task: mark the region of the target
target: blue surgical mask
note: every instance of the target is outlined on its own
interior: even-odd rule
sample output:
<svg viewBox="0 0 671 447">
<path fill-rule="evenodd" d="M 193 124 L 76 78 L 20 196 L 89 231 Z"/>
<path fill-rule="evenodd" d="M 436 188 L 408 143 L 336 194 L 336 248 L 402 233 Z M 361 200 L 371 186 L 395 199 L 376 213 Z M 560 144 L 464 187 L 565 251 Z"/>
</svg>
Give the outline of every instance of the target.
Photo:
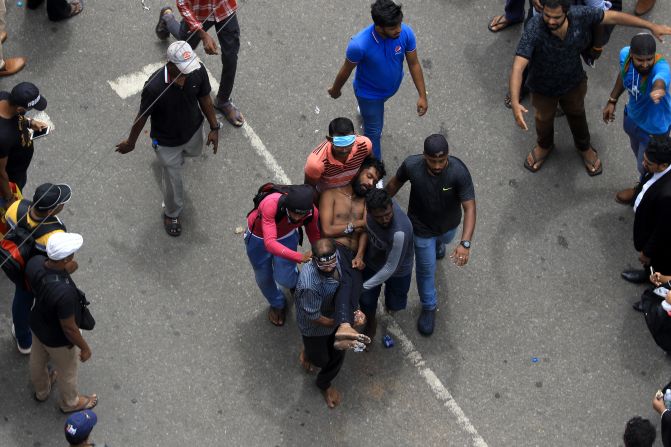
<svg viewBox="0 0 671 447">
<path fill-rule="evenodd" d="M 356 136 L 354 135 L 347 135 L 345 136 L 336 136 L 332 137 L 333 141 L 333 144 L 338 147 L 344 147 L 352 145 L 354 143 Z"/>
</svg>

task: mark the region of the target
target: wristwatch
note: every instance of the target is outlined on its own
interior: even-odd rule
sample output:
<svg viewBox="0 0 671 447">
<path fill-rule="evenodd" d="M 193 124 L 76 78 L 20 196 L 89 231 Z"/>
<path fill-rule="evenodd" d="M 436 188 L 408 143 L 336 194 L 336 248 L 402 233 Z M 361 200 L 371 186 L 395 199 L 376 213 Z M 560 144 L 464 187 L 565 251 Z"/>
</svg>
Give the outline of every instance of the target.
<svg viewBox="0 0 671 447">
<path fill-rule="evenodd" d="M 471 248 L 471 242 L 468 240 L 463 240 L 461 241 L 460 242 L 460 246 L 461 244 L 464 248 L 469 249 Z"/>
<path fill-rule="evenodd" d="M 222 122 L 218 121 L 216 127 L 210 127 L 211 131 L 213 131 L 221 129 L 222 125 Z"/>
</svg>

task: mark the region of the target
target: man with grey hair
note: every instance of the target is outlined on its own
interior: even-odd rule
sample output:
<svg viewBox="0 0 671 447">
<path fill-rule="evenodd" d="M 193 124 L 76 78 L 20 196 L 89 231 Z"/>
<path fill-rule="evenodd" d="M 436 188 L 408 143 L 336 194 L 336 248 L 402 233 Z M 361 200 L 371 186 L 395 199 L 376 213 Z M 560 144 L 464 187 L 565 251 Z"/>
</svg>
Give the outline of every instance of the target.
<svg viewBox="0 0 671 447">
<path fill-rule="evenodd" d="M 98 402 L 97 395 L 80 395 L 77 388 L 78 360 L 85 362 L 90 359 L 92 352 L 81 331 L 86 300 L 84 294 L 77 288 L 70 275 L 79 267 L 73 256 L 82 247 L 83 241 L 81 234 L 60 232 L 52 235 L 48 240 L 46 249 L 47 257 L 40 255 L 32 257 L 26 267 L 26 277 L 36 297 L 34 306 L 31 311 L 30 323 L 33 334 L 33 344 L 30 356 L 30 375 L 35 391 L 33 397 L 37 402 L 45 402 L 48 398 L 54 382 L 58 377 L 60 396 L 59 406 L 62 412 L 67 413 L 93 408 Z M 48 365 L 50 361 L 54 369 L 49 372 Z"/>
<path fill-rule="evenodd" d="M 203 113 L 211 126 L 206 145 L 213 145 L 213 151 L 216 155 L 218 144 L 218 134 L 221 124 L 217 120 L 210 94 L 211 88 L 206 70 L 189 44 L 183 41 L 175 41 L 167 49 L 167 64 L 152 74 L 142 89 L 140 110 L 133 124 L 128 138 L 120 142 L 116 147 L 117 152 L 125 154 L 133 150 L 137 140 L 149 116 L 151 116 L 151 126 L 150 135 L 157 158 L 163 169 L 162 179 L 164 199 L 164 228 L 168 235 L 175 237 L 180 236 L 182 228 L 180 218 L 184 205 L 184 197 L 182 179 L 184 157 L 194 157 L 202 154 L 203 138 Z"/>
</svg>

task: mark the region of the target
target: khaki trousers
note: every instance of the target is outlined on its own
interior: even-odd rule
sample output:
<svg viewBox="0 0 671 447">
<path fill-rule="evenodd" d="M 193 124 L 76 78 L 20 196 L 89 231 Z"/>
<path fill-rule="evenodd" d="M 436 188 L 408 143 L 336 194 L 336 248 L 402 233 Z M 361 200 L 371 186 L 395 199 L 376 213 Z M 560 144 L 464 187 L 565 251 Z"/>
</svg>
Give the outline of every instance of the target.
<svg viewBox="0 0 671 447">
<path fill-rule="evenodd" d="M 57 374 L 57 381 L 60 394 L 60 408 L 65 411 L 75 408 L 78 404 L 79 394 L 77 389 L 79 356 L 79 350 L 76 346 L 70 347 L 60 347 L 56 348 L 45 346 L 33 332 L 31 353 L 29 364 L 31 380 L 35 389 L 36 397 L 40 400 L 46 400 L 50 394 L 51 386 L 47 364 L 48 366 L 49 360 Z"/>
</svg>

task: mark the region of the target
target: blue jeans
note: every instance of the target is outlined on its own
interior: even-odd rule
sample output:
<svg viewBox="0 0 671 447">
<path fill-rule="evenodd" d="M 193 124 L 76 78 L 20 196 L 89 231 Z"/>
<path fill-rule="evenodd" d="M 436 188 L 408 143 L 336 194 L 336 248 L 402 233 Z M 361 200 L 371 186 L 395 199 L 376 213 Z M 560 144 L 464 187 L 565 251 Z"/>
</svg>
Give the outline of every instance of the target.
<svg viewBox="0 0 671 447">
<path fill-rule="evenodd" d="M 272 307 L 280 309 L 285 307 L 285 297 L 281 290 L 278 288 L 277 284 L 286 288 L 291 289 L 295 287 L 298 279 L 298 270 L 295 262 L 279 257 L 271 255 L 266 249 L 262 238 L 251 235 L 248 229 L 245 234 L 246 250 L 249 259 L 254 271 L 256 283 L 264 296 Z M 298 245 L 298 232 L 294 231 L 291 235 L 277 241 L 286 247 L 292 250 L 296 250 Z"/>
<path fill-rule="evenodd" d="M 373 155 L 379 160 L 381 160 L 381 143 L 380 143 L 384 119 L 384 104 L 387 99 L 366 99 L 357 96 L 357 99 L 361 115 L 363 119 L 364 135 L 370 139 L 372 144 Z"/>
<path fill-rule="evenodd" d="M 629 136 L 631 148 L 637 160 L 637 168 L 640 174 L 640 178 L 642 179 L 646 172 L 643 166 L 643 156 L 648 144 L 650 140 L 650 135 L 642 129 L 630 118 L 629 118 L 625 108 L 623 123 L 624 129 L 628 136 Z M 665 134 L 668 135 L 671 130 L 671 125 Z"/>
<path fill-rule="evenodd" d="M 389 278 L 384 282 L 385 286 L 385 307 L 391 311 L 396 311 L 405 309 L 407 304 L 407 297 L 411 282 L 412 273 L 405 276 L 401 276 L 397 277 L 393 276 Z M 367 315 L 374 314 L 377 308 L 378 298 L 381 292 L 382 284 L 370 289 L 363 289 L 360 299 L 360 306 L 362 311 Z M 362 275 L 364 282 L 373 276 L 376 272 L 366 267 L 363 271 Z"/>
<path fill-rule="evenodd" d="M 439 236 L 426 238 L 413 234 L 416 263 L 416 280 L 420 299 L 423 309 L 428 310 L 435 310 L 437 306 L 436 290 L 435 285 L 436 257 L 436 249 L 439 244 L 448 244 L 453 240 L 456 234 L 457 229 L 456 227 Z"/>
<path fill-rule="evenodd" d="M 15 290 L 12 306 L 12 317 L 15 330 L 15 334 L 18 342 L 21 347 L 26 349 L 32 347 L 32 335 L 30 327 L 30 313 L 34 298 L 32 293 L 24 288 L 22 285 L 17 284 Z"/>
</svg>

